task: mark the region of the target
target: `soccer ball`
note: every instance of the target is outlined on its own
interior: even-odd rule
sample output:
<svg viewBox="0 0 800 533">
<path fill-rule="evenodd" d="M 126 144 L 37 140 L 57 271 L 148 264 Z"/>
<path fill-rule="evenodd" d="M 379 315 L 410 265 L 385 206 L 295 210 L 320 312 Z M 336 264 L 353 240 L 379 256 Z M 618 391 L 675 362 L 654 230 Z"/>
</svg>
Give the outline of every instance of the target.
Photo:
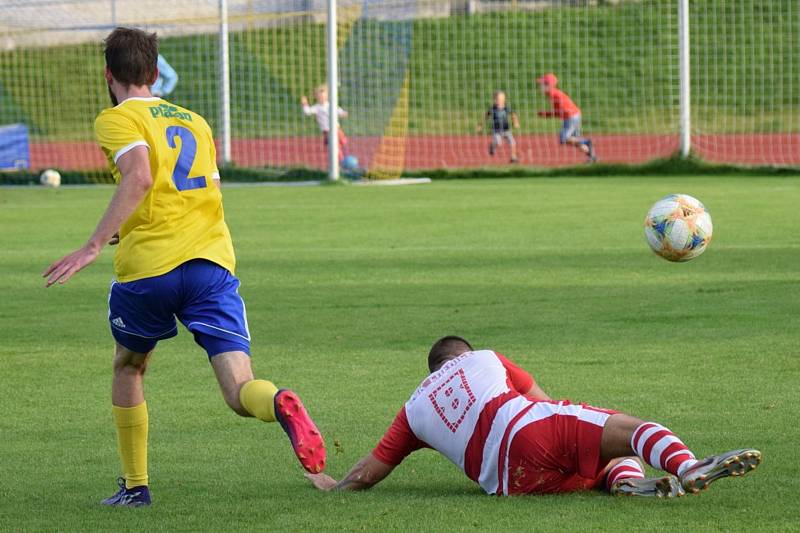
<svg viewBox="0 0 800 533">
<path fill-rule="evenodd" d="M 44 186 L 53 187 L 59 187 L 61 184 L 61 176 L 59 172 L 52 169 L 48 169 L 41 173 L 40 178 L 40 184 Z"/>
<path fill-rule="evenodd" d="M 354 174 L 358 173 L 359 169 L 359 162 L 357 158 L 352 155 L 348 155 L 343 159 L 342 164 L 342 168 L 348 173 Z"/>
<path fill-rule="evenodd" d="M 657 201 L 649 211 L 644 222 L 644 231 L 648 243 L 655 253 L 667 260 L 675 262 L 684 262 L 695 258 L 704 252 L 712 238 L 713 228 L 711 216 L 702 203 L 694 197 L 683 194 L 671 194 Z"/>
</svg>

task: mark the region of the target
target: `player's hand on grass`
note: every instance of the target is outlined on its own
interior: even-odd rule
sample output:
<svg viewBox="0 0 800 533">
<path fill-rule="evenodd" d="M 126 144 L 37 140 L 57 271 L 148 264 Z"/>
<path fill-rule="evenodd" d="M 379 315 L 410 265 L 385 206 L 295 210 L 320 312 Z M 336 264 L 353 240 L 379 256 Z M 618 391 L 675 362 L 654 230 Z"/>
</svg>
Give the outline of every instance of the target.
<svg viewBox="0 0 800 533">
<path fill-rule="evenodd" d="M 328 475 L 323 473 L 316 474 L 306 473 L 305 476 L 312 484 L 316 488 L 323 491 L 330 491 L 339 483 Z"/>
<path fill-rule="evenodd" d="M 119 232 L 115 233 L 109 241 L 108 244 L 112 246 L 115 245 L 119 244 L 120 241 Z"/>
<path fill-rule="evenodd" d="M 60 284 L 66 283 L 73 275 L 94 261 L 100 255 L 101 247 L 88 243 L 84 246 L 54 263 L 43 273 L 43 277 L 48 278 L 46 282 L 46 288 L 58 282 Z"/>
<path fill-rule="evenodd" d="M 300 99 L 301 105 L 306 106 L 310 105 L 309 104 L 309 100 L 304 94 Z"/>
</svg>

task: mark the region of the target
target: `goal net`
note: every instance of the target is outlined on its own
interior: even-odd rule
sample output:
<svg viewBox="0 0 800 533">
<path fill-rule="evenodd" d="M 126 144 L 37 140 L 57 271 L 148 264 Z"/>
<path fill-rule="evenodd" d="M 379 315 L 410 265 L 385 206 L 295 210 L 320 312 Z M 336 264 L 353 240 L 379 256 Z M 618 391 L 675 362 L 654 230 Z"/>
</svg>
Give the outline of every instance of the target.
<svg viewBox="0 0 800 533">
<path fill-rule="evenodd" d="M 507 107 L 518 117 L 519 128 L 510 120 L 519 165 L 543 167 L 582 164 L 588 159 L 579 146 L 561 144 L 562 119 L 538 116 L 551 106 L 535 79 L 550 72 L 581 111 L 581 131 L 569 135 L 590 138 L 600 162 L 637 163 L 676 155 L 680 143 L 679 0 L 338 0 L 339 104 L 347 114 L 339 120 L 346 139 L 344 150 L 375 178 L 396 177 L 406 170 L 508 166 L 512 156 L 507 138 L 490 154 L 492 122 L 485 120 L 497 90 L 505 93 Z M 220 3 L 216 0 L 0 0 L 0 125 L 23 124 L 29 133 L 31 168 L 96 169 L 106 164 L 93 139 L 93 119 L 109 102 L 103 76 L 102 38 L 116 25 L 134 26 L 159 33 L 161 54 L 178 79 L 165 99 L 203 114 L 219 134 L 226 112 L 230 117 L 230 164 L 251 168 L 327 168 L 325 140 L 317 119 L 302 112 L 301 96 L 316 104 L 316 89 L 326 83 L 326 0 L 228 0 L 230 108 L 221 105 Z M 799 165 L 800 157 L 800 8 L 795 0 L 689 0 L 692 151 L 708 161 L 744 164 Z"/>
<path fill-rule="evenodd" d="M 698 156 L 708 161 L 739 164 L 800 165 L 800 2 L 793 0 L 690 0 L 693 149 Z"/>
</svg>

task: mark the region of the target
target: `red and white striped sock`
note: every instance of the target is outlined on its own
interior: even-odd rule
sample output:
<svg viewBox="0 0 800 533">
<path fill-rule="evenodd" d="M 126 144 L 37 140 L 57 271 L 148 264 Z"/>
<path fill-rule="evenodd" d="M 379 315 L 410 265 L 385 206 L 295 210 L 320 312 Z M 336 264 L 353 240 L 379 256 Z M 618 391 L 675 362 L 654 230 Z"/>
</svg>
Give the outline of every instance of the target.
<svg viewBox="0 0 800 533">
<path fill-rule="evenodd" d="M 646 422 L 641 425 L 635 430 L 631 439 L 631 446 L 634 452 L 647 463 L 655 468 L 666 471 L 674 475 L 680 476 L 685 470 L 697 462 L 694 455 L 683 442 L 668 429 L 656 423 Z"/>
<path fill-rule="evenodd" d="M 639 461 L 632 458 L 628 458 L 621 461 L 615 465 L 608 471 L 606 479 L 606 487 L 609 491 L 615 483 L 623 479 L 629 479 L 633 478 L 640 479 L 644 478 L 645 474 Z"/>
</svg>

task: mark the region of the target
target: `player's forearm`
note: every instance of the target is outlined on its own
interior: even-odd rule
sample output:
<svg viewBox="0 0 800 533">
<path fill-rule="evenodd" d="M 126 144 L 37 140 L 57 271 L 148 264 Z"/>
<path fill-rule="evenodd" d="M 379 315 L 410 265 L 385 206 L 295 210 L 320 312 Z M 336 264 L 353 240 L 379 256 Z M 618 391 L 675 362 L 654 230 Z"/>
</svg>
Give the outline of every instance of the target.
<svg viewBox="0 0 800 533">
<path fill-rule="evenodd" d="M 148 176 L 135 176 L 123 177 L 104 214 L 88 242 L 91 247 L 99 250 L 118 232 L 121 226 L 133 213 L 144 198 L 152 185 L 152 177 Z"/>
<path fill-rule="evenodd" d="M 377 483 L 370 478 L 369 471 L 365 467 L 362 460 L 340 481 L 336 485 L 332 490 L 356 491 L 367 490 Z"/>
<path fill-rule="evenodd" d="M 349 476 L 337 483 L 337 485 L 333 487 L 333 490 L 342 491 L 356 491 L 367 490 L 371 488 L 375 483 L 367 483 L 362 480 L 354 478 L 350 478 Z"/>
<path fill-rule="evenodd" d="M 368 454 L 357 463 L 344 478 L 333 487 L 333 490 L 340 490 L 355 491 L 366 490 L 372 487 L 385 478 L 391 471 L 394 467 L 382 463 L 375 459 L 372 454 Z"/>
</svg>

